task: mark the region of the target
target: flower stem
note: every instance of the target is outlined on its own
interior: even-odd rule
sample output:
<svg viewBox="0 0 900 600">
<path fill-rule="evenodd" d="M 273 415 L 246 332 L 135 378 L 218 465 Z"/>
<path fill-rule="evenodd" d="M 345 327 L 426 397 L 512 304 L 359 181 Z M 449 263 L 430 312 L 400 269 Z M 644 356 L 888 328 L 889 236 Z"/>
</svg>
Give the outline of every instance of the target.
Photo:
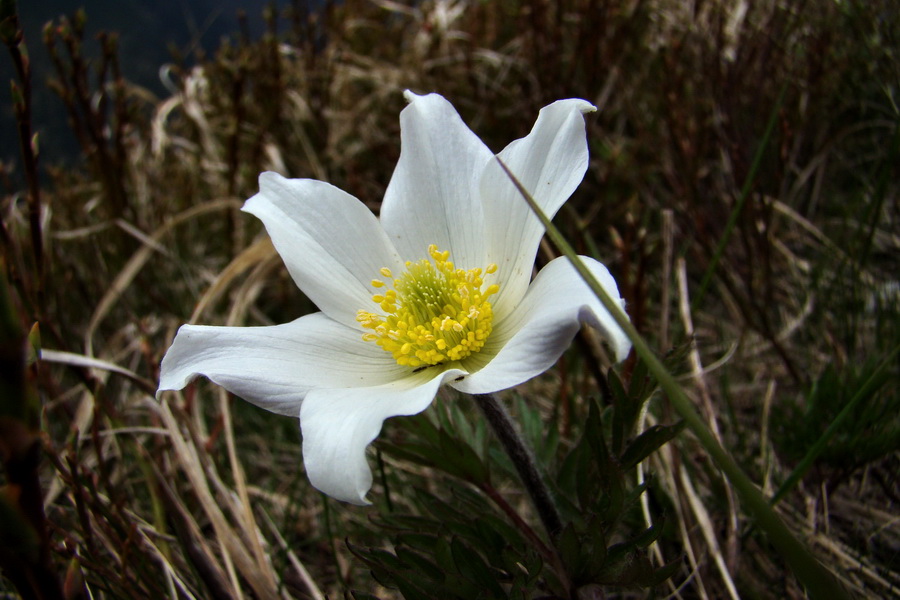
<svg viewBox="0 0 900 600">
<path fill-rule="evenodd" d="M 549 490 L 539 472 L 533 454 L 520 435 L 511 417 L 503 405 L 492 394 L 474 395 L 475 401 L 490 425 L 516 469 L 536 509 L 547 532 L 552 540 L 562 530 L 562 522 Z"/>
</svg>

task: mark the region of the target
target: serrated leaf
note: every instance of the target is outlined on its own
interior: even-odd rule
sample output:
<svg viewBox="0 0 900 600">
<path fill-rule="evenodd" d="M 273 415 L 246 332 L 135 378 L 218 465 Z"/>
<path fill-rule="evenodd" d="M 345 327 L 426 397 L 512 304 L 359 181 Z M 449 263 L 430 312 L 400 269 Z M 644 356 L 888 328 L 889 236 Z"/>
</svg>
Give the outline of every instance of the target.
<svg viewBox="0 0 900 600">
<path fill-rule="evenodd" d="M 582 489 L 589 480 L 596 480 L 589 476 L 591 457 L 591 452 L 588 441 L 583 437 L 570 452 L 563 461 L 556 479 L 559 490 L 573 502 L 580 502 L 583 496 Z"/>
<path fill-rule="evenodd" d="M 477 551 L 469 547 L 458 538 L 453 538 L 450 543 L 450 547 L 454 562 L 460 574 L 465 578 L 483 588 L 485 592 L 489 592 L 493 598 L 507 598 L 506 594 L 497 581 L 495 573 L 491 570 Z"/>
<path fill-rule="evenodd" d="M 640 484 L 631 488 L 626 492 L 623 485 L 622 490 L 622 498 L 620 511 L 624 511 L 633 506 L 637 503 L 641 495 L 647 491 L 648 487 L 648 481 L 645 481 Z"/>
<path fill-rule="evenodd" d="M 405 442 L 402 446 L 386 442 L 379 441 L 375 444 L 382 452 L 400 460 L 429 467 L 433 467 L 441 454 L 440 450 L 431 445 Z"/>
<path fill-rule="evenodd" d="M 386 587 L 399 589 L 404 598 L 411 600 L 429 600 L 436 597 L 451 599 L 456 598 L 463 600 L 470 596 L 472 590 L 464 590 L 460 596 L 453 590 L 444 586 L 443 582 L 447 579 L 446 572 L 424 557 L 408 549 L 400 547 L 396 548 L 397 555 L 379 548 L 366 548 L 355 546 L 348 542 L 347 546 L 354 555 L 370 567 L 372 576 L 378 583 Z"/>
<path fill-rule="evenodd" d="M 421 414 L 415 416 L 403 419 L 398 421 L 398 426 L 402 428 L 415 437 L 436 447 L 439 443 L 438 428 L 431 420 L 427 414 Z"/>
<path fill-rule="evenodd" d="M 601 469 L 609 462 L 609 454 L 600 417 L 600 412 L 597 403 L 592 400 L 589 403 L 589 411 L 588 418 L 585 425 L 584 435 L 588 442 L 593 452 L 595 461 Z"/>
<path fill-rule="evenodd" d="M 549 480 L 548 485 L 559 509 L 563 522 L 576 521 L 580 521 L 583 515 L 583 511 L 577 505 L 574 498 L 570 496 L 561 489 L 556 480 Z"/>
<path fill-rule="evenodd" d="M 556 548 L 563 565 L 569 573 L 574 573 L 576 566 L 579 561 L 581 543 L 573 523 L 568 523 L 559 535 L 556 544 Z"/>
<path fill-rule="evenodd" d="M 539 554 L 528 547 L 523 555 L 511 547 L 507 547 L 501 553 L 501 558 L 503 563 L 506 567 L 507 572 L 512 573 L 515 582 L 516 580 L 521 585 L 531 585 L 541 576 L 543 569 L 543 562 Z"/>
<path fill-rule="evenodd" d="M 454 507 L 436 496 L 424 490 L 416 489 L 414 492 L 418 503 L 427 510 L 442 523 L 446 526 L 452 523 L 468 523 L 470 520 L 470 516 L 462 513 Z"/>
<path fill-rule="evenodd" d="M 550 465 L 558 451 L 560 439 L 560 434 L 558 425 L 555 418 L 547 427 L 547 432 L 542 444 L 536 448 L 537 457 L 540 465 Z"/>
<path fill-rule="evenodd" d="M 476 436 L 476 431 L 471 418 L 463 408 L 463 404 L 458 402 L 444 403 L 446 410 L 451 418 L 451 425 L 446 428 L 448 433 L 452 436 L 460 440 L 469 446 L 474 447 L 479 445 L 479 441 Z"/>
<path fill-rule="evenodd" d="M 441 537 L 437 540 L 435 545 L 434 556 L 436 563 L 448 567 L 455 564 L 450 546 L 446 538 Z"/>
<path fill-rule="evenodd" d="M 396 583 L 394 581 L 392 576 L 386 571 L 372 567 L 370 574 L 373 580 L 383 587 L 390 589 L 397 589 Z"/>
<path fill-rule="evenodd" d="M 651 454 L 656 451 L 680 433 L 685 428 L 686 422 L 681 421 L 672 425 L 656 425 L 649 428 L 631 442 L 622 454 L 620 460 L 621 467 L 625 470 L 633 468 Z"/>
<path fill-rule="evenodd" d="M 606 525 L 600 516 L 593 516 L 588 522 L 582 537 L 582 552 L 577 574 L 581 581 L 593 581 L 602 569 L 607 559 L 607 546 Z"/>
<path fill-rule="evenodd" d="M 608 384 L 612 393 L 614 406 L 611 431 L 611 442 L 610 447 L 612 452 L 617 455 L 621 452 L 621 449 L 625 439 L 629 435 L 626 413 L 629 399 L 622 382 L 615 370 L 609 369 L 607 377 Z"/>
<path fill-rule="evenodd" d="M 636 581 L 652 572 L 652 567 L 646 557 L 637 552 L 625 550 L 619 545 L 610 548 L 609 558 L 597 575 L 595 583 L 610 585 L 635 585 Z"/>
<path fill-rule="evenodd" d="M 407 579 L 403 579 L 396 581 L 396 585 L 403 596 L 405 600 L 432 600 L 435 596 L 429 591 L 420 588 Z"/>
<path fill-rule="evenodd" d="M 455 433 L 456 427 L 455 427 L 448 410 L 442 401 L 439 406 L 437 406 L 433 414 L 436 415 L 439 426 L 439 430 L 453 432 Z"/>
<path fill-rule="evenodd" d="M 519 416 L 519 420 L 525 440 L 535 452 L 540 464 L 546 464 L 541 459 L 544 453 L 540 452 L 545 448 L 546 434 L 548 427 L 539 411 L 527 403 L 524 398 L 518 397 L 517 405 Z"/>
<path fill-rule="evenodd" d="M 645 394 L 649 393 L 647 388 L 650 387 L 650 380 L 649 373 L 646 362 L 642 360 L 637 360 L 632 371 L 627 394 L 630 399 L 639 401 L 645 399 Z"/>
<path fill-rule="evenodd" d="M 485 540 L 492 550 L 499 551 L 510 545 L 521 546 L 525 544 L 522 534 L 501 517 L 493 514 L 483 514 L 477 519 L 476 523 L 481 539 Z"/>
<path fill-rule="evenodd" d="M 442 469 L 451 474 L 476 484 L 486 483 L 489 479 L 489 473 L 488 468 L 476 451 L 463 441 L 453 437 L 446 431 L 442 429 L 439 433 L 441 455 L 435 459 L 435 466 Z"/>
<path fill-rule="evenodd" d="M 417 515 L 413 515 L 392 513 L 386 513 L 377 517 L 373 517 L 373 521 L 381 527 L 397 531 L 436 532 L 440 527 L 440 523 L 430 518 Z"/>
<path fill-rule="evenodd" d="M 648 579 L 644 582 L 644 587 L 654 587 L 660 585 L 665 582 L 677 573 L 682 567 L 684 560 L 680 557 L 654 570 Z"/>
<path fill-rule="evenodd" d="M 347 541 L 347 545 L 351 552 L 370 566 L 391 572 L 397 572 L 403 570 L 404 566 L 402 562 L 394 555 L 388 551 L 380 548 L 370 548 L 354 546 Z"/>
<path fill-rule="evenodd" d="M 423 552 L 429 556 L 434 556 L 435 547 L 438 536 L 432 533 L 420 533 L 408 531 L 395 535 L 396 545 L 402 545 Z"/>
<path fill-rule="evenodd" d="M 398 559 L 424 576 L 435 581 L 441 582 L 446 579 L 446 571 L 442 569 L 422 555 L 410 549 L 403 546 L 397 545 L 394 550 Z"/>
<path fill-rule="evenodd" d="M 662 522 L 659 522 L 652 525 L 630 541 L 636 547 L 641 548 L 645 548 L 657 540 L 662 533 L 664 528 Z"/>
</svg>

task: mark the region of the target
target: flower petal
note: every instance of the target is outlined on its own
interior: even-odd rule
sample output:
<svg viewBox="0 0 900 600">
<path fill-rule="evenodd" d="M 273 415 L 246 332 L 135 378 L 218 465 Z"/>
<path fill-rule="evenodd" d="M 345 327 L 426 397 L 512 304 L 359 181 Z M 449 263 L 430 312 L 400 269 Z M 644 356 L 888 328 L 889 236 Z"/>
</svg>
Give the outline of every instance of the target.
<svg viewBox="0 0 900 600">
<path fill-rule="evenodd" d="M 365 497 L 372 484 L 372 475 L 365 457 L 365 449 L 379 433 L 386 417 L 417 414 L 429 406 L 442 382 L 447 378 L 457 376 L 461 371 L 449 370 L 435 376 L 427 371 L 382 386 L 366 388 L 322 389 L 313 391 L 308 394 L 300 410 L 300 423 L 303 436 L 303 457 L 308 478 L 314 487 L 334 498 L 363 506 L 369 503 Z"/>
<path fill-rule="evenodd" d="M 434 94 L 418 96 L 408 92 L 406 96 L 410 103 L 401 113 L 401 154 L 387 190 L 381 210 L 381 223 L 404 259 L 414 261 L 427 257 L 428 244 L 435 244 L 443 251 L 451 251 L 451 260 L 462 268 L 485 267 L 485 245 L 483 233 L 484 226 L 478 180 L 485 166 L 494 155 L 463 122 L 451 104 L 441 96 Z"/>
<path fill-rule="evenodd" d="M 511 143 L 498 155 L 516 177 L 533 196 L 546 214 L 552 218 L 581 182 L 588 164 L 588 152 L 583 114 L 597 109 L 585 100 L 569 99 L 559 101 L 542 108 L 530 134 Z M 500 291 L 493 303 L 495 314 L 502 317 L 517 304 L 524 294 L 530 280 L 535 257 L 544 229 L 508 176 L 494 160 L 485 169 L 480 188 L 484 203 L 486 230 L 489 245 L 487 263 L 497 263 Z"/>
<path fill-rule="evenodd" d="M 356 198 L 327 183 L 305 179 L 287 179 L 275 173 L 269 172 L 260 175 L 260 192 L 246 202 L 243 210 L 261 219 L 294 280 L 303 292 L 330 318 L 358 329 L 355 319 L 358 309 L 373 309 L 371 280 L 377 277 L 381 268 L 401 269 L 403 264 L 373 213 Z"/>
<path fill-rule="evenodd" d="M 482 351 L 463 362 L 463 367 L 473 372 L 459 382 L 453 381 L 448 384 L 461 392 L 473 394 L 494 392 L 512 387 L 531 379 L 551 367 L 568 346 L 584 321 L 598 329 L 609 343 L 618 361 L 623 360 L 630 350 L 631 342 L 566 258 L 561 256 L 546 265 L 532 283 L 521 303 L 503 320 L 498 323 Z M 620 298 L 616 284 L 604 265 L 588 257 L 581 258 L 606 291 L 624 307 L 624 300 Z"/>
<path fill-rule="evenodd" d="M 263 327 L 220 327 L 185 325 L 180 328 L 174 341 L 162 361 L 159 391 L 183 389 L 195 376 L 202 375 L 248 401 L 273 412 L 296 417 L 300 412 L 301 401 L 314 388 L 377 386 L 405 376 L 410 370 L 396 364 L 390 355 L 374 344 L 364 342 L 359 332 L 335 322 L 322 313 L 315 313 L 286 324 Z"/>
</svg>

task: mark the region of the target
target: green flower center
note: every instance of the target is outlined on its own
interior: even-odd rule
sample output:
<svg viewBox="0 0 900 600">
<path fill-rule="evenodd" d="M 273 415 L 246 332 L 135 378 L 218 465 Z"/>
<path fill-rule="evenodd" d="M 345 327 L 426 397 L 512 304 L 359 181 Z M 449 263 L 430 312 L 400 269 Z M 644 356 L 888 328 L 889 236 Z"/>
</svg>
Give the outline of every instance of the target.
<svg viewBox="0 0 900 600">
<path fill-rule="evenodd" d="M 449 251 L 440 252 L 435 244 L 428 247 L 429 259 L 406 263 L 406 272 L 396 277 L 386 266 L 380 270 L 382 276 L 393 281 L 391 287 L 379 279 L 372 280 L 371 285 L 378 290 L 371 298 L 385 314 L 359 310 L 356 319 L 368 332 L 362 336 L 365 341 L 374 342 L 392 355 L 399 365 L 414 367 L 430 366 L 449 361 L 458 361 L 481 350 L 492 330 L 493 311 L 488 298 L 499 291 L 498 284 L 491 284 L 482 292 L 483 275 L 496 273 L 498 265 L 492 264 L 485 269 L 456 269 L 449 259 Z"/>
</svg>

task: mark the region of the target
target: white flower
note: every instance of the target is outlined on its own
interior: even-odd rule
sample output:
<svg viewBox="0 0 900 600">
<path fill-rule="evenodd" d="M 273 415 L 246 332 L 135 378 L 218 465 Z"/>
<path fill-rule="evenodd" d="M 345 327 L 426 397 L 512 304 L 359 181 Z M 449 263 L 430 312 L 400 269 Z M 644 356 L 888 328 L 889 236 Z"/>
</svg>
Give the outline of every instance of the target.
<svg viewBox="0 0 900 600">
<path fill-rule="evenodd" d="M 183 325 L 162 362 L 159 391 L 181 389 L 199 374 L 264 409 L 301 419 L 304 465 L 311 483 L 326 494 L 351 503 L 364 504 L 373 479 L 364 454 L 388 417 L 417 414 L 430 404 L 442 383 L 468 394 L 490 393 L 521 384 L 552 367 L 585 320 L 603 334 L 618 360 L 625 358 L 631 343 L 564 257 L 552 261 L 531 281 L 534 259 L 544 229 L 490 152 L 441 95 L 419 96 L 406 92 L 410 104 L 401 113 L 401 156 L 385 195 L 379 220 L 359 200 L 324 182 L 262 173 L 259 193 L 247 201 L 243 209 L 261 219 L 298 287 L 322 310 L 283 325 L 245 328 Z M 583 114 L 596 109 L 585 100 L 567 99 L 542 108 L 530 135 L 511 143 L 498 155 L 552 217 L 581 181 L 589 163 Z M 620 298 L 615 282 L 605 267 L 591 258 L 582 258 L 613 298 Z"/>
</svg>

